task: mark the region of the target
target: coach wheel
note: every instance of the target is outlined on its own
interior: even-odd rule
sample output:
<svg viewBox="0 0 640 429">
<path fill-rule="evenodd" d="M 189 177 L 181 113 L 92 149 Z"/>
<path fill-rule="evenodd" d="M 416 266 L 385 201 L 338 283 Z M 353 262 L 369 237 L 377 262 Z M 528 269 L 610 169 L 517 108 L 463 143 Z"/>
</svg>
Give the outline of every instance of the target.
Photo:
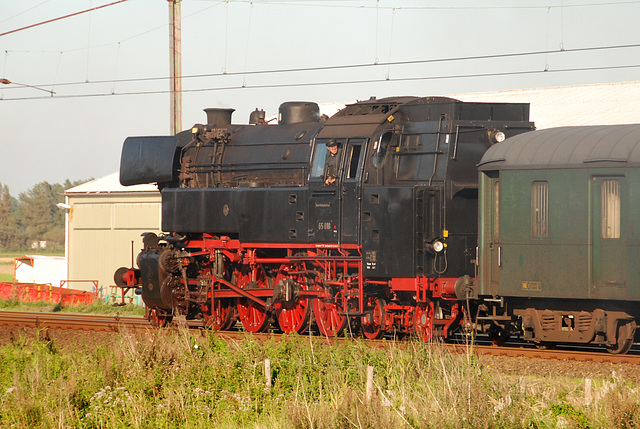
<svg viewBox="0 0 640 429">
<path fill-rule="evenodd" d="M 271 319 L 265 308 L 253 301 L 246 298 L 243 298 L 238 301 L 237 307 L 238 317 L 247 331 L 255 333 L 264 332 L 270 327 Z M 249 273 L 243 271 L 236 274 L 236 285 L 244 289 L 248 287 L 271 288 L 270 280 L 261 270 L 257 273 L 255 282 L 251 282 Z"/>
<path fill-rule="evenodd" d="M 631 347 L 633 343 L 635 333 L 636 325 L 634 321 L 619 321 L 617 328 L 616 344 L 607 347 L 608 351 L 613 354 L 624 354 L 628 352 Z"/>
<path fill-rule="evenodd" d="M 415 307 L 414 328 L 417 336 L 424 341 L 430 341 L 433 336 L 433 328 L 434 314 L 435 314 L 433 302 L 426 303 L 420 303 Z"/>
<path fill-rule="evenodd" d="M 321 297 L 313 299 L 313 310 L 320 333 L 328 337 L 340 335 L 347 326 L 347 319 L 345 315 L 339 313 L 343 311 L 342 306 L 337 305 L 341 302 L 342 293 L 338 293 L 334 298 L 336 302 L 327 302 Z"/>
<path fill-rule="evenodd" d="M 361 319 L 361 324 L 364 336 L 369 339 L 380 339 L 384 335 L 385 315 L 384 309 L 387 303 L 382 299 L 373 297 L 369 297 L 367 301 L 366 314 Z"/>
<path fill-rule="evenodd" d="M 558 343 L 552 342 L 543 341 L 535 343 L 535 347 L 539 350 L 552 350 L 556 348 L 557 344 Z"/>
<path fill-rule="evenodd" d="M 236 320 L 236 305 L 234 299 L 214 299 L 213 309 L 209 308 L 211 304 L 206 304 L 202 306 L 202 310 L 205 321 L 205 326 L 216 331 L 223 330 L 227 330 L 232 327 Z"/>
<path fill-rule="evenodd" d="M 509 331 L 506 327 L 493 323 L 489 329 L 488 334 L 489 338 L 494 345 L 501 346 L 508 340 L 510 336 Z"/>
<path fill-rule="evenodd" d="M 172 320 L 172 316 L 162 311 L 157 311 L 159 310 L 155 309 L 147 309 L 147 318 L 153 327 L 164 327 L 168 325 Z"/>
<path fill-rule="evenodd" d="M 308 298 L 302 296 L 288 301 L 279 301 L 274 306 L 274 310 L 277 321 L 280 328 L 283 332 L 288 333 L 295 332 L 299 334 L 304 332 L 308 329 L 312 308 Z M 298 285 L 301 291 L 308 291 L 307 277 L 299 272 L 307 270 L 304 265 L 298 266 L 293 266 L 283 265 L 275 281 L 276 286 L 287 280 L 293 281 Z"/>
</svg>

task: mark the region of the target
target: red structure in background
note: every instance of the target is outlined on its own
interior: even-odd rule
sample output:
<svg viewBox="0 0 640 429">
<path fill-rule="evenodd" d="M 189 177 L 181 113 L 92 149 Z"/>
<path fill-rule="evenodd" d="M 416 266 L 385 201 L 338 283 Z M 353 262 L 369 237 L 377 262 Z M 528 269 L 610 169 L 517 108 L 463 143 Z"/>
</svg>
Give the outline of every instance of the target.
<svg viewBox="0 0 640 429">
<path fill-rule="evenodd" d="M 98 293 L 53 286 L 49 284 L 17 283 L 0 282 L 0 299 L 6 300 L 17 299 L 24 302 L 36 302 L 40 301 L 56 303 L 60 303 L 63 305 L 87 305 L 95 302 L 98 298 Z M 95 286 L 97 291 L 97 281 L 95 281 Z"/>
</svg>

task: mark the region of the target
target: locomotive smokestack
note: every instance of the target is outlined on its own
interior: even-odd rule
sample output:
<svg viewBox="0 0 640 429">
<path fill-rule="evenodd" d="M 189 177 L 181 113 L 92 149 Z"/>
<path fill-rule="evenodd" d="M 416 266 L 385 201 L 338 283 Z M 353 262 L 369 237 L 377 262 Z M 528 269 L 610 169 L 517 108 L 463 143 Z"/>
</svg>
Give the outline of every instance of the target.
<svg viewBox="0 0 640 429">
<path fill-rule="evenodd" d="M 318 104 L 313 102 L 285 102 L 279 106 L 279 124 L 284 125 L 305 122 L 319 122 L 320 118 L 320 110 Z"/>
<path fill-rule="evenodd" d="M 208 108 L 204 110 L 207 116 L 207 125 L 211 125 L 215 128 L 224 128 L 231 124 L 231 119 L 232 113 L 236 110 L 231 108 Z"/>
</svg>

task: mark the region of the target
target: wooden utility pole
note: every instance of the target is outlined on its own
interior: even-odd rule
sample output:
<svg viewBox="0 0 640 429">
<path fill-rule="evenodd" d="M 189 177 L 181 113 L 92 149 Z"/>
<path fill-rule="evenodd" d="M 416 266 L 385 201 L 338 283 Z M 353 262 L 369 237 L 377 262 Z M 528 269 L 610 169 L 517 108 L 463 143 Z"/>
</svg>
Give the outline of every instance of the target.
<svg viewBox="0 0 640 429">
<path fill-rule="evenodd" d="M 169 5 L 170 31 L 170 65 L 171 95 L 170 99 L 171 107 L 171 135 L 175 135 L 182 130 L 182 89 L 181 56 L 181 0 L 168 0 Z"/>
</svg>

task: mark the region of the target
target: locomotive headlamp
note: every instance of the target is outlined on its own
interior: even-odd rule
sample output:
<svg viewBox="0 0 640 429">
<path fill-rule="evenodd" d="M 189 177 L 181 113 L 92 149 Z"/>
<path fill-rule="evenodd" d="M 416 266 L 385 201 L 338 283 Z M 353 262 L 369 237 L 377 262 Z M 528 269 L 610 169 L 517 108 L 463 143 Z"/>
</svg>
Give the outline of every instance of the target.
<svg viewBox="0 0 640 429">
<path fill-rule="evenodd" d="M 444 243 L 437 239 L 430 243 L 426 243 L 425 248 L 428 252 L 433 253 L 437 253 L 441 252 L 444 248 L 445 247 Z"/>
<path fill-rule="evenodd" d="M 506 137 L 503 131 L 497 130 L 494 129 L 489 132 L 489 137 L 492 143 L 499 143 L 504 141 Z"/>
<path fill-rule="evenodd" d="M 197 126 L 195 126 L 191 129 L 191 133 L 195 135 L 196 134 L 198 134 L 201 130 L 201 126 L 195 125 Z"/>
</svg>

